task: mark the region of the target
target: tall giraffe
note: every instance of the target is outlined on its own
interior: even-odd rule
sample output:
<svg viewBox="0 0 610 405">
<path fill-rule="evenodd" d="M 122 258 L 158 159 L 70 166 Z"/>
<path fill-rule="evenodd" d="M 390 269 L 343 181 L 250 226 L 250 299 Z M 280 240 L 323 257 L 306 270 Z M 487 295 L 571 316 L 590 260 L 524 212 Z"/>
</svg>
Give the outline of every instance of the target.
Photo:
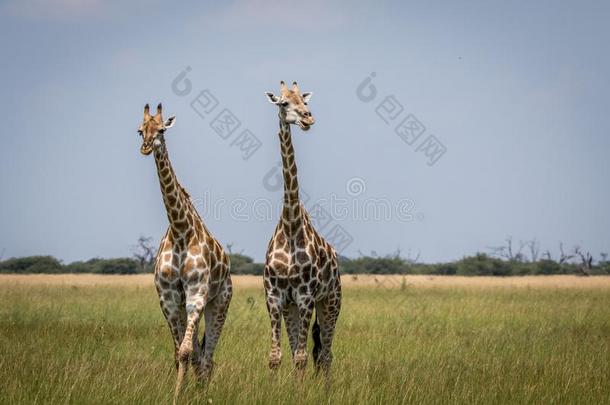
<svg viewBox="0 0 610 405">
<path fill-rule="evenodd" d="M 312 330 L 314 343 L 313 354 L 315 369 L 325 371 L 328 380 L 332 358 L 332 343 L 341 304 L 341 285 L 335 249 L 314 230 L 308 214 L 299 199 L 299 188 L 290 125 L 297 125 L 306 132 L 315 122 L 307 105 L 312 93 L 301 93 L 295 81 L 289 90 L 282 80 L 279 97 L 270 92 L 266 93 L 268 100 L 279 107 L 280 140 L 284 183 L 284 197 L 281 218 L 269 243 L 264 272 L 264 284 L 267 306 L 271 322 L 271 348 L 268 366 L 275 371 L 281 363 L 281 318 L 285 321 L 294 364 L 299 376 L 303 378 L 307 360 L 306 348 L 310 322 L 315 308 L 316 317 Z"/>
<path fill-rule="evenodd" d="M 175 123 L 175 117 L 171 116 L 164 122 L 162 116 L 162 105 L 158 104 L 156 116 L 150 116 L 148 103 L 144 109 L 143 123 L 137 131 L 143 140 L 140 150 L 143 155 L 150 155 L 153 151 L 162 195 L 169 222 L 169 227 L 161 242 L 156 258 L 155 271 L 155 285 L 159 296 L 161 308 L 170 328 L 175 348 L 175 362 L 178 373 L 175 391 L 174 403 L 180 391 L 190 362 L 193 366 L 196 375 L 206 382 L 210 378 L 213 367 L 213 354 L 221 333 L 232 296 L 232 286 L 229 257 L 207 229 L 191 202 L 189 194 L 178 182 L 170 161 L 164 137 L 166 129 L 170 128 Z M 198 337 L 198 326 L 202 313 L 205 319 L 205 329 L 202 342 L 203 351 L 201 354 Z"/>
</svg>

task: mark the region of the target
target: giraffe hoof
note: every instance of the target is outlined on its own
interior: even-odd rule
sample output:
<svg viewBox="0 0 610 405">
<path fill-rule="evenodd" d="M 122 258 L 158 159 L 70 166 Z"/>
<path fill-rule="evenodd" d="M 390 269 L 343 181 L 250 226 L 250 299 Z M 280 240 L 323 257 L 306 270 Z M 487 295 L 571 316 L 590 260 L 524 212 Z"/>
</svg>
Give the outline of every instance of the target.
<svg viewBox="0 0 610 405">
<path fill-rule="evenodd" d="M 294 356 L 294 363 L 296 368 L 298 369 L 302 369 L 306 367 L 308 355 L 304 352 L 296 352 Z"/>
<path fill-rule="evenodd" d="M 190 359 L 193 352 L 192 345 L 193 344 L 186 344 L 183 342 L 178 352 L 178 357 L 180 361 L 186 362 Z"/>
<path fill-rule="evenodd" d="M 281 357 L 277 356 L 279 357 L 274 357 L 270 358 L 269 363 L 269 368 L 274 371 L 278 369 L 280 367 L 281 363 Z"/>
<path fill-rule="evenodd" d="M 208 360 L 202 359 L 195 370 L 195 372 L 199 380 L 206 383 L 211 379 L 213 371 L 216 363 L 212 360 Z"/>
</svg>

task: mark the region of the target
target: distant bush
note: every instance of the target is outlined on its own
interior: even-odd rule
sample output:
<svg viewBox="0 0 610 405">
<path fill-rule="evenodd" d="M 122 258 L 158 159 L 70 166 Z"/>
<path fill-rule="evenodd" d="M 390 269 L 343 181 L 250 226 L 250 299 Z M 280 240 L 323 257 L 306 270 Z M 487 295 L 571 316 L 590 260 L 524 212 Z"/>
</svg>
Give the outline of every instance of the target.
<svg viewBox="0 0 610 405">
<path fill-rule="evenodd" d="M 356 259 L 348 259 L 343 256 L 339 262 L 339 268 L 342 273 L 349 274 L 365 273 L 370 274 L 406 274 L 410 273 L 410 266 L 405 260 L 397 256 L 379 257 L 371 257 L 366 256 Z"/>
<path fill-rule="evenodd" d="M 457 274 L 458 267 L 456 262 L 447 262 L 449 263 L 427 264 L 419 263 L 411 265 L 411 270 L 412 274 L 435 275 L 453 275 Z"/>
<path fill-rule="evenodd" d="M 484 253 L 478 253 L 474 256 L 466 257 L 457 262 L 457 275 L 478 276 L 506 276 L 511 274 L 511 269 L 508 262 L 495 258 L 490 257 Z"/>
<path fill-rule="evenodd" d="M 134 259 L 128 258 L 104 259 L 92 259 L 85 262 L 76 262 L 66 265 L 62 264 L 59 260 L 51 256 L 29 256 L 31 257 L 15 258 L 0 262 L 0 273 L 18 273 L 22 274 L 45 273 L 49 274 L 68 273 L 85 273 L 108 274 L 135 274 L 139 272 L 139 265 Z"/>
<path fill-rule="evenodd" d="M 544 275 L 559 274 L 565 273 L 565 269 L 558 263 L 554 261 L 544 259 L 546 260 L 541 260 L 535 263 L 532 263 L 533 267 L 531 273 L 532 274 Z"/>
<path fill-rule="evenodd" d="M 407 274 L 485 276 L 576 274 L 584 275 L 582 269 L 575 263 L 560 263 L 547 259 L 535 261 L 505 260 L 482 253 L 478 253 L 473 256 L 465 257 L 455 262 L 437 263 L 431 264 L 419 263 L 393 255 L 382 257 L 363 256 L 355 259 L 339 256 L 339 271 L 344 274 Z M 154 270 L 151 264 L 142 265 L 141 261 L 134 258 L 124 258 L 104 259 L 96 258 L 85 261 L 78 261 L 65 265 L 52 256 L 30 256 L 32 257 L 13 258 L 0 262 L 0 273 L 18 273 L 22 274 L 41 273 L 83 273 L 106 274 L 133 274 L 150 273 Z M 231 273 L 237 275 L 263 275 L 264 264 L 255 262 L 251 257 L 241 254 L 230 254 L 231 262 Z M 587 272 L 591 275 L 610 275 L 610 260 L 601 260 Z"/>
<path fill-rule="evenodd" d="M 135 259 L 129 258 L 103 259 L 95 258 L 84 262 L 81 261 L 72 263 L 65 266 L 66 272 L 73 273 L 84 273 L 107 274 L 133 274 L 146 273 L 147 268 L 143 269 Z"/>
<path fill-rule="evenodd" d="M 13 258 L 0 262 L 0 273 L 62 273 L 64 270 L 63 265 L 55 258 L 51 256 L 29 256 L 31 257 Z"/>
<path fill-rule="evenodd" d="M 245 255 L 239 254 L 230 254 L 231 264 L 231 274 L 263 275 L 264 265 L 261 263 L 255 263 L 251 257 Z"/>
</svg>

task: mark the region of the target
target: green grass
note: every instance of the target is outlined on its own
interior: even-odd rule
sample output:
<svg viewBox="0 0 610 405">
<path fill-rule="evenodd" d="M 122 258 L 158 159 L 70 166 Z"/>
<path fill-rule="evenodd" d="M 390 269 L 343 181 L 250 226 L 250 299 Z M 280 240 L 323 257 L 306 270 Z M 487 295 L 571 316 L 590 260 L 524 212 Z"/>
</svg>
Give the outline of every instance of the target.
<svg viewBox="0 0 610 405">
<path fill-rule="evenodd" d="M 560 403 L 610 404 L 610 291 L 602 289 L 462 288 L 411 288 L 390 290 L 372 287 L 346 289 L 336 338 L 333 387 L 327 396 L 321 380 L 313 377 L 310 366 L 303 386 L 297 386 L 291 374 L 291 362 L 284 336 L 284 360 L 277 381 L 271 381 L 267 366 L 270 332 L 261 290 L 236 289 L 228 321 L 215 357 L 217 364 L 213 380 L 207 391 L 191 378 L 183 397 L 187 403 Z M 0 286 L 0 403 L 171 403 L 175 376 L 170 335 L 161 314 L 153 288 Z"/>
</svg>

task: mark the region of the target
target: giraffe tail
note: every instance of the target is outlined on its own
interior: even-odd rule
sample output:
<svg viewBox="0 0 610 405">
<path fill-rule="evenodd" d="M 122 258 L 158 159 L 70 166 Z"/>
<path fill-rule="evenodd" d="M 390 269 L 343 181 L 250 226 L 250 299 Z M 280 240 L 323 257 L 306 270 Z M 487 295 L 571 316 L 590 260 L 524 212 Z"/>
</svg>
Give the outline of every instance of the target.
<svg viewBox="0 0 610 405">
<path fill-rule="evenodd" d="M 318 322 L 317 311 L 316 312 L 314 323 L 312 328 L 312 332 L 313 344 L 314 342 L 312 353 L 316 370 L 318 367 L 318 362 L 321 349 L 320 327 Z"/>
</svg>

